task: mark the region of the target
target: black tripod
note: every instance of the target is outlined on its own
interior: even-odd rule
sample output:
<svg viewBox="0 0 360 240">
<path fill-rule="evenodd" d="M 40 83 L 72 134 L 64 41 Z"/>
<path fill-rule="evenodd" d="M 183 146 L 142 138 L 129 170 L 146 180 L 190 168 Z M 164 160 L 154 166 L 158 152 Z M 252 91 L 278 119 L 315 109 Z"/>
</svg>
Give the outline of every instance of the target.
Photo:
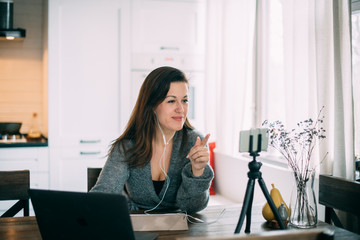
<svg viewBox="0 0 360 240">
<path fill-rule="evenodd" d="M 248 178 L 249 178 L 242 208 L 238 223 L 235 230 L 235 234 L 239 233 L 241 228 L 246 214 L 246 224 L 245 233 L 250 233 L 251 217 L 251 211 L 254 193 L 255 179 L 258 179 L 258 182 L 267 201 L 275 217 L 279 224 L 281 229 L 285 229 L 284 224 L 272 199 L 268 191 L 265 183 L 262 177 L 262 173 L 259 171 L 263 163 L 256 161 L 256 156 L 259 156 L 259 152 L 261 152 L 261 133 L 258 136 L 258 142 L 257 151 L 252 151 L 253 140 L 253 136 L 250 134 L 249 152 L 253 159 L 248 165 L 250 170 L 248 173 Z"/>
</svg>

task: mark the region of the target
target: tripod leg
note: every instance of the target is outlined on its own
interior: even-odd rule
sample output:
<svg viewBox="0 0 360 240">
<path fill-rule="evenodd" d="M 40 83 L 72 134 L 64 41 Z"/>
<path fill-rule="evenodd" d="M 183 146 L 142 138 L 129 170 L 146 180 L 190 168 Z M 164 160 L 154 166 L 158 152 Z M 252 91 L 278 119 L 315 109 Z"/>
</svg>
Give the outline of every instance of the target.
<svg viewBox="0 0 360 240">
<path fill-rule="evenodd" d="M 261 188 L 268 203 L 275 217 L 278 222 L 281 229 L 285 229 L 285 228 L 284 224 L 276 207 L 269 193 L 265 183 L 263 179 L 261 178 L 259 178 L 258 181 Z"/>
<path fill-rule="evenodd" d="M 242 226 L 245 215 L 248 211 L 249 205 L 254 189 L 254 184 L 255 180 L 253 179 L 249 179 L 248 182 L 243 205 L 239 219 L 235 230 L 235 234 L 237 234 L 239 233 Z"/>
<path fill-rule="evenodd" d="M 253 189 L 252 193 L 251 193 L 249 205 L 247 211 L 246 218 L 246 222 L 245 233 L 250 233 L 251 218 L 252 206 L 254 193 L 254 189 L 255 183 L 252 187 Z"/>
</svg>

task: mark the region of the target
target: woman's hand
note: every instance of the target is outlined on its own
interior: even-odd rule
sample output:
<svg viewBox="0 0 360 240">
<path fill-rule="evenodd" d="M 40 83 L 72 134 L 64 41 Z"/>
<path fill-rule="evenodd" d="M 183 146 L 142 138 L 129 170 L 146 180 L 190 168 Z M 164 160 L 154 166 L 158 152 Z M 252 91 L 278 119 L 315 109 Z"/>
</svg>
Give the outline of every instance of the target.
<svg viewBox="0 0 360 240">
<path fill-rule="evenodd" d="M 192 166 L 192 172 L 195 177 L 198 177 L 202 175 L 204 171 L 204 169 L 208 163 L 210 159 L 210 155 L 209 152 L 208 147 L 206 147 L 207 142 L 211 134 L 207 134 L 203 140 L 201 141 L 199 137 L 197 137 L 195 144 L 191 149 L 188 155 L 186 157 L 190 159 Z"/>
</svg>

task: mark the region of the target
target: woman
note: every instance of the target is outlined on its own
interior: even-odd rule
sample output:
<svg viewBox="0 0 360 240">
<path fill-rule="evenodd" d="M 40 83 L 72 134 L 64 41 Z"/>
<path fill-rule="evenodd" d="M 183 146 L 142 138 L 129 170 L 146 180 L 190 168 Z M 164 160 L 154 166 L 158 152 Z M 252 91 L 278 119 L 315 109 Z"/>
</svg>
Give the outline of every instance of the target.
<svg viewBox="0 0 360 240">
<path fill-rule="evenodd" d="M 121 193 L 124 189 L 128 198 L 129 210 L 144 209 L 150 211 L 156 209 L 174 210 L 179 209 L 188 213 L 193 213 L 204 209 L 207 205 L 209 198 L 209 187 L 214 173 L 208 164 L 209 158 L 209 152 L 206 145 L 210 134 L 202 139 L 202 135 L 193 129 L 187 118 L 188 108 L 188 93 L 189 83 L 183 72 L 171 67 L 161 67 L 152 71 L 145 79 L 140 90 L 138 98 L 125 131 L 112 145 L 109 151 L 109 156 L 96 184 L 91 191 L 98 192 Z"/>
</svg>

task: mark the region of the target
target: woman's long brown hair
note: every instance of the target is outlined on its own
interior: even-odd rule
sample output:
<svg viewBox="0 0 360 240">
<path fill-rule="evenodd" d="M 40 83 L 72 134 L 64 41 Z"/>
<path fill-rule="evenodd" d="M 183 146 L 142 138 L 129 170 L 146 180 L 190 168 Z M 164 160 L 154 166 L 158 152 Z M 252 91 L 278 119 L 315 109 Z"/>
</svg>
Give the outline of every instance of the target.
<svg viewBox="0 0 360 240">
<path fill-rule="evenodd" d="M 155 136 L 156 132 L 156 126 L 155 109 L 165 98 L 172 82 L 184 82 L 189 85 L 189 83 L 182 71 L 172 67 L 161 67 L 152 71 L 145 79 L 140 89 L 136 104 L 132 112 L 126 128 L 122 135 L 113 142 L 109 152 L 110 157 L 116 147 L 124 149 L 126 162 L 130 168 L 136 168 L 145 166 L 151 159 L 152 153 L 152 140 Z M 186 129 L 193 129 L 187 117 L 182 130 L 185 135 L 182 144 L 186 138 Z M 133 142 L 133 146 L 127 149 L 124 140 Z"/>
</svg>

